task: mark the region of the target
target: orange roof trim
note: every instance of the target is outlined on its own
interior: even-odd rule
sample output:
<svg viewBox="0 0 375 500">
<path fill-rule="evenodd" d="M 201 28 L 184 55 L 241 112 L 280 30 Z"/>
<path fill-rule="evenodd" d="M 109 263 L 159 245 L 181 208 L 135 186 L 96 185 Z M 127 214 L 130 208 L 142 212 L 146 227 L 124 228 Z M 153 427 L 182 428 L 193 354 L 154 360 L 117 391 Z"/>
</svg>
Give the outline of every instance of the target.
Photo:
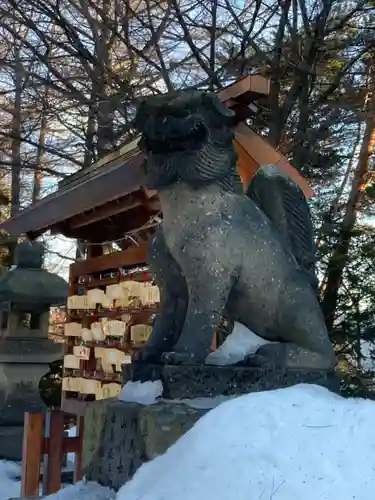
<svg viewBox="0 0 375 500">
<path fill-rule="evenodd" d="M 265 165 L 274 164 L 279 166 L 280 170 L 292 178 L 299 186 L 302 190 L 306 198 L 313 196 L 314 192 L 307 181 L 288 161 L 283 155 L 276 150 L 264 139 L 244 123 L 239 123 L 236 129 L 236 134 L 234 142 L 238 156 L 237 165 L 238 172 L 246 188 L 258 169 Z"/>
</svg>

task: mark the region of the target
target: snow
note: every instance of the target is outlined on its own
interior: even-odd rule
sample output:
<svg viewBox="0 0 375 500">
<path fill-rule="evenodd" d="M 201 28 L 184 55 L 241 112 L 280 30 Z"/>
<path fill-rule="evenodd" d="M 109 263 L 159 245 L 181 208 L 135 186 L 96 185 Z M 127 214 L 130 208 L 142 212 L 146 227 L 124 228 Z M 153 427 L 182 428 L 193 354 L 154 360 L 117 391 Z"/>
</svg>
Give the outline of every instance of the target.
<svg viewBox="0 0 375 500">
<path fill-rule="evenodd" d="M 160 401 L 167 402 L 170 404 L 184 404 L 192 408 L 197 409 L 207 410 L 212 409 L 226 401 L 227 401 L 234 396 L 218 396 L 216 397 L 199 397 L 192 399 L 183 399 L 179 400 L 177 399 L 173 400 L 163 399 Z"/>
<path fill-rule="evenodd" d="M 50 495 L 44 498 L 51 500 L 111 500 L 115 499 L 116 495 L 113 491 L 108 488 L 99 485 L 93 482 L 86 482 L 82 481 L 74 485 L 70 485 L 62 489 L 58 492 L 54 494 Z"/>
<path fill-rule="evenodd" d="M 75 458 L 75 453 L 68 453 L 67 456 L 67 468 L 68 470 L 74 468 Z M 71 437 L 76 437 L 77 435 L 77 430 L 76 426 L 69 428 L 68 431 L 68 436 Z"/>
<path fill-rule="evenodd" d="M 52 495 L 45 497 L 51 500 L 114 500 L 116 496 L 114 492 L 108 488 L 103 487 L 93 482 L 84 482 L 82 481 L 74 485 L 65 486 L 58 492 Z M 19 479 L 21 475 L 21 467 L 19 464 L 4 460 L 0 460 L 0 500 L 8 500 L 11 498 L 19 498 L 21 494 L 21 483 Z"/>
<path fill-rule="evenodd" d="M 375 351 L 374 346 L 372 342 L 364 341 L 362 339 L 361 344 L 362 368 L 366 371 L 374 371 L 375 369 Z"/>
<path fill-rule="evenodd" d="M 20 497 L 21 484 L 19 479 L 21 475 L 21 465 L 8 461 L 4 460 L 0 460 L 0 500 L 8 500 L 9 498 L 16 497 Z"/>
<path fill-rule="evenodd" d="M 221 404 L 201 418 L 192 429 L 176 442 L 165 454 L 142 466 L 130 482 L 123 486 L 117 496 L 117 500 L 206 500 L 210 498 L 217 500 L 289 500 L 293 498 L 300 500 L 331 500 L 335 498 L 342 500 L 373 500 L 375 488 L 375 435 L 373 431 L 373 424 L 375 417 L 375 402 L 358 399 L 347 400 L 319 387 L 307 385 L 300 385 L 287 389 L 245 395 Z"/>
<path fill-rule="evenodd" d="M 206 364 L 217 365 L 223 365 L 234 364 L 240 362 L 248 355 L 253 354 L 263 345 L 270 343 L 270 342 L 258 336 L 242 324 L 235 321 L 234 327 L 232 332 L 218 349 L 207 356 Z"/>
<path fill-rule="evenodd" d="M 132 480 L 122 487 L 117 496 L 111 491 L 93 483 L 81 483 L 67 487 L 48 499 L 53 500 L 155 500 L 278 500 L 289 500 L 293 498 L 300 500 L 373 500 L 375 488 L 375 435 L 373 431 L 373 423 L 375 419 L 375 402 L 361 399 L 345 399 L 323 388 L 311 385 L 298 385 L 290 388 L 250 394 L 223 401 L 204 416 L 164 454 L 145 464 L 137 471 Z M 14 479 L 19 473 L 19 466 L 5 462 L 0 462 L 0 500 L 19 495 L 19 483 Z M 144 386 L 144 391 L 149 396 L 151 386 Z"/>
<path fill-rule="evenodd" d="M 118 399 L 125 402 L 133 402 L 145 405 L 148 405 L 156 403 L 158 398 L 162 395 L 163 391 L 163 387 L 162 383 L 159 379 L 158 381 L 138 382 L 128 381 L 123 387 L 119 395 L 118 394 Z"/>
<path fill-rule="evenodd" d="M 138 382 L 129 381 L 125 384 L 121 392 L 118 396 L 118 399 L 124 402 L 133 402 L 144 405 L 150 405 L 159 402 L 166 402 L 170 404 L 184 404 L 196 409 L 212 409 L 231 398 L 227 396 L 221 396 L 213 398 L 209 397 L 203 397 L 192 399 L 171 400 L 162 398 L 163 388 L 162 382 L 159 379 L 158 381 Z"/>
</svg>

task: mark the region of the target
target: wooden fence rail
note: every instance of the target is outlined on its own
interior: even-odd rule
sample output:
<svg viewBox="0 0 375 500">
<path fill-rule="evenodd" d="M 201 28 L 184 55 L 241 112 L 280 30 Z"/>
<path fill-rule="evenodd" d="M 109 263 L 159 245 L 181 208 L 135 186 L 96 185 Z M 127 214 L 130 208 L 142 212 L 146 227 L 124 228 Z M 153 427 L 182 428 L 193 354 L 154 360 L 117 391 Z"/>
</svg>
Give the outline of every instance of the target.
<svg viewBox="0 0 375 500">
<path fill-rule="evenodd" d="M 61 481 L 63 457 L 65 453 L 75 453 L 74 482 L 79 481 L 82 477 L 82 451 L 83 429 L 83 417 L 76 418 L 77 437 L 70 437 L 64 436 L 64 412 L 56 409 L 45 413 L 25 413 L 22 459 L 21 497 L 38 497 L 40 492 L 40 484 L 41 466 L 43 462 L 43 478 L 42 489 L 43 495 L 55 493 L 61 488 Z"/>
</svg>

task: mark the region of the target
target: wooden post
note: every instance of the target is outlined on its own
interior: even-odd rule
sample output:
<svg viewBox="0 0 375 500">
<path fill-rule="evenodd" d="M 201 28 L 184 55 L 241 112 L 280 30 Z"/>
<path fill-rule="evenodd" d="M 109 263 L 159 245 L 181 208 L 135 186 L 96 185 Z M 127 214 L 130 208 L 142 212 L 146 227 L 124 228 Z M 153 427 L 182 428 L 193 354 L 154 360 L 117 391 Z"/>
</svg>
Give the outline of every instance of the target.
<svg viewBox="0 0 375 500">
<path fill-rule="evenodd" d="M 29 413 L 25 413 L 22 460 L 21 497 L 39 497 L 39 492 L 40 466 L 42 454 L 44 427 L 44 413 Z"/>
<path fill-rule="evenodd" d="M 82 479 L 82 456 L 83 434 L 84 416 L 77 416 L 77 437 L 64 437 L 64 412 L 60 410 L 53 410 L 44 415 L 44 413 L 25 413 L 22 460 L 21 497 L 39 497 L 39 490 L 42 456 L 43 460 L 43 494 L 48 495 L 59 491 L 61 487 L 62 458 L 64 452 L 75 453 L 76 457 L 74 471 L 74 483 Z"/>
<path fill-rule="evenodd" d="M 44 462 L 43 487 L 43 494 L 51 494 L 60 490 L 61 486 L 61 475 L 63 451 L 64 427 L 64 413 L 59 410 L 53 410 L 49 412 L 47 420 L 46 439 L 47 446 L 45 451 Z"/>
<path fill-rule="evenodd" d="M 75 483 L 81 480 L 83 475 L 82 467 L 83 459 L 83 445 L 84 423 L 84 416 L 77 416 L 76 424 L 77 434 L 76 434 L 79 441 L 78 450 L 75 455 L 74 476 L 74 483 Z"/>
</svg>

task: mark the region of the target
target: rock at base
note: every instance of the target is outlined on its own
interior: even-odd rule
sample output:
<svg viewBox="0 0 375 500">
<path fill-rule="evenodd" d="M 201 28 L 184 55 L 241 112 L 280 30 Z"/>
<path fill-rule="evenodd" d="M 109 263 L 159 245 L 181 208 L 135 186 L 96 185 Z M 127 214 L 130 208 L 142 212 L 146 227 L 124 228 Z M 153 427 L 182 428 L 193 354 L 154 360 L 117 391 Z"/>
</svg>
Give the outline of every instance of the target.
<svg viewBox="0 0 375 500">
<path fill-rule="evenodd" d="M 142 464 L 165 452 L 173 443 L 193 426 L 197 420 L 209 410 L 205 408 L 195 408 L 180 400 L 225 396 L 232 396 L 286 387 L 300 383 L 309 383 L 324 386 L 335 392 L 339 392 L 338 378 L 325 372 L 277 371 L 266 372 L 260 368 L 231 366 L 223 367 L 205 366 L 147 365 L 147 380 L 162 380 L 164 388 L 164 396 L 169 401 L 161 401 L 151 405 L 143 405 L 136 403 L 128 403 L 115 399 L 104 400 L 88 404 L 85 416 L 83 463 L 84 472 L 89 479 L 116 490 L 128 481 Z M 133 367 L 124 364 L 124 380 L 134 379 Z"/>
<path fill-rule="evenodd" d="M 306 383 L 323 386 L 334 392 L 340 392 L 339 378 L 332 372 L 314 370 L 286 369 L 266 369 L 257 367 L 239 366 L 185 365 L 162 365 L 142 363 L 142 364 L 123 364 L 123 383 L 129 380 L 136 381 L 161 380 L 163 384 L 163 397 L 170 399 L 176 399 L 206 397 L 215 397 L 225 395 L 237 395 L 289 387 L 297 384 Z"/>
<path fill-rule="evenodd" d="M 135 403 L 127 403 L 114 399 L 108 399 L 89 404 L 86 411 L 83 446 L 83 471 L 87 478 L 100 484 L 117 490 L 131 478 L 139 467 L 145 462 L 163 453 L 181 436 L 191 428 L 198 419 L 208 411 L 207 409 L 196 409 L 182 403 L 166 402 L 161 402 L 148 406 Z"/>
<path fill-rule="evenodd" d="M 90 403 L 86 410 L 83 449 L 83 470 L 88 479 L 117 490 L 130 479 L 142 464 L 162 454 L 196 423 L 211 408 L 193 407 L 191 400 L 198 398 L 217 398 L 221 396 L 231 397 L 248 393 L 282 388 L 301 383 L 309 383 L 323 386 L 335 392 L 339 392 L 339 379 L 332 373 L 318 371 L 276 370 L 267 371 L 263 368 L 232 366 L 220 366 L 152 365 L 148 364 L 139 371 L 139 365 L 124 365 L 123 370 L 124 381 L 162 381 L 165 400 L 149 405 L 126 402 L 115 399 L 109 399 Z"/>
</svg>

